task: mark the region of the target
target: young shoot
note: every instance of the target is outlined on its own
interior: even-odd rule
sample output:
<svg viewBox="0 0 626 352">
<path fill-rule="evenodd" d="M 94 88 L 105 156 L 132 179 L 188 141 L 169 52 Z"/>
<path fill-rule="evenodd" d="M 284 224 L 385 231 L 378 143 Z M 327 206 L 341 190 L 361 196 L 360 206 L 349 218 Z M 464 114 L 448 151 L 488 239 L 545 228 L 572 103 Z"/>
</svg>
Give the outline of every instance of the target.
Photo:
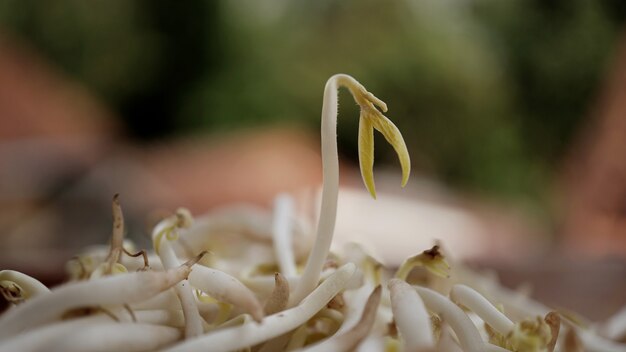
<svg viewBox="0 0 626 352">
<path fill-rule="evenodd" d="M 402 280 L 406 280 L 408 276 L 414 268 L 420 266 L 425 268 L 430 272 L 440 277 L 449 278 L 450 267 L 440 250 L 439 246 L 435 245 L 431 249 L 423 251 L 423 252 L 415 256 L 406 259 L 399 268 L 395 275 L 395 277 Z"/>
<path fill-rule="evenodd" d="M 537 317 L 534 319 L 528 319 L 516 324 L 512 332 L 507 335 L 507 348 L 516 351 L 542 352 L 548 350 L 548 345 L 552 340 L 551 328 L 541 317 Z"/>
<path fill-rule="evenodd" d="M 309 256 L 301 278 L 290 298 L 290 306 L 294 306 L 304 297 L 311 292 L 317 284 L 332 241 L 336 218 L 339 181 L 339 171 L 336 129 L 338 109 L 338 88 L 343 87 L 348 89 L 359 106 L 361 110 L 359 122 L 359 157 L 362 177 L 367 189 L 375 199 L 376 195 L 373 174 L 373 154 L 374 148 L 373 129 L 379 130 L 398 154 L 402 170 L 402 187 L 407 183 L 410 172 L 410 161 L 408 152 L 401 134 L 395 125 L 376 108 L 386 112 L 387 108 L 386 104 L 369 92 L 357 81 L 349 75 L 338 74 L 333 76 L 327 81 L 324 91 L 321 121 L 321 135 L 323 174 L 323 181 L 321 207 L 314 246 Z"/>
</svg>

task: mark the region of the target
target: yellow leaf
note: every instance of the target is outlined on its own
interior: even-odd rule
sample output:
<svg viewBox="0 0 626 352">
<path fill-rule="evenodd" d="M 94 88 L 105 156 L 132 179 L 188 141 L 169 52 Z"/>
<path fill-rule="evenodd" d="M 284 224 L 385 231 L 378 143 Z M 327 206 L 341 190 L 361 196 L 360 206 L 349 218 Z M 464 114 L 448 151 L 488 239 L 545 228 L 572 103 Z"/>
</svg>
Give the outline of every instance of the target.
<svg viewBox="0 0 626 352">
<path fill-rule="evenodd" d="M 376 194 L 373 174 L 374 156 L 374 146 L 373 127 L 371 123 L 371 119 L 367 116 L 365 116 L 362 110 L 359 124 L 358 147 L 360 170 L 365 185 L 373 198 L 376 199 Z"/>
<path fill-rule="evenodd" d="M 406 145 L 398 128 L 393 124 L 394 123 L 381 113 L 376 110 L 375 116 L 371 119 L 373 127 L 377 130 L 381 132 L 389 144 L 391 144 L 398 156 L 401 165 L 402 173 L 402 187 L 404 187 L 408 181 L 410 173 L 410 157 Z"/>
</svg>

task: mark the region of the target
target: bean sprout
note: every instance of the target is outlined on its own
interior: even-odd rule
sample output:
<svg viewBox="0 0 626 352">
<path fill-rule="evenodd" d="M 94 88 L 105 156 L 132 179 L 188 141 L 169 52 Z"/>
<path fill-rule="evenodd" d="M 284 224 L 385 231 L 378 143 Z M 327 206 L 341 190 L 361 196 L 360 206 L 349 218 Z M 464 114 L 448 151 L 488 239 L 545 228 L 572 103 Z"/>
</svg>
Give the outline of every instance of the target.
<svg viewBox="0 0 626 352">
<path fill-rule="evenodd" d="M 387 268 L 359 245 L 352 245 L 339 254 L 330 252 L 336 217 L 339 174 L 336 135 L 338 88 L 347 87 L 361 109 L 358 137 L 360 169 L 366 189 L 376 198 L 373 174 L 373 129 L 380 131 L 398 155 L 402 170 L 402 186 L 407 183 L 410 171 L 410 160 L 400 132 L 383 113 L 388 107 L 349 75 L 340 74 L 331 77 L 325 87 L 322 108 L 322 148 L 323 178 L 322 201 L 314 243 L 309 242 L 307 222 L 296 217 L 291 196 L 282 193 L 276 197 L 273 212 L 250 205 L 236 204 L 193 219 L 190 212 L 182 208 L 158 223 L 152 231 L 153 250 L 138 250 L 124 235 L 124 220 L 119 196 L 115 195 L 112 202 L 113 228 L 109 245 L 89 247 L 66 263 L 70 281 L 50 290 L 35 278 L 12 270 L 0 270 L 0 294 L 12 304 L 0 317 L 0 351 L 217 351 L 342 351 L 497 352 L 502 351 L 525 352 L 624 352 L 626 345 L 617 341 L 626 333 L 626 309 L 604 323 L 586 327 L 523 294 L 504 287 L 493 277 L 447 260 L 438 244 L 408 259 L 398 268 Z M 406 280 L 417 265 L 435 275 L 423 286 L 411 286 Z M 297 267 L 306 260 L 304 268 Z"/>
</svg>

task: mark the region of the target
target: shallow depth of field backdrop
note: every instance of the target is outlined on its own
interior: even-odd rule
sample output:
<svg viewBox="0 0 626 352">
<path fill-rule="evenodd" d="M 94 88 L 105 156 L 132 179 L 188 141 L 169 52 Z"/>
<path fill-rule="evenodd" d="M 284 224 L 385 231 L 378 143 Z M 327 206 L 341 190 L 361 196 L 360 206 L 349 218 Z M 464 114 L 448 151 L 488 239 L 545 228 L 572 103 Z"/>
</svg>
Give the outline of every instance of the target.
<svg viewBox="0 0 626 352">
<path fill-rule="evenodd" d="M 377 139 L 375 174 L 384 207 L 385 192 L 392 198 L 451 209 L 482 229 L 469 231 L 466 239 L 487 249 L 466 254 L 467 260 L 494 265 L 513 284 L 530 281 L 548 301 L 552 293 L 578 286 L 604 288 L 625 273 L 626 216 L 626 40 L 623 36 L 626 7 L 621 1 L 499 1 L 495 0 L 313 1 L 90 1 L 69 0 L 49 2 L 7 0 L 0 3 L 0 268 L 14 268 L 55 283 L 63 278 L 63 263 L 84 245 L 106 242 L 110 233 L 110 198 L 119 191 L 129 224 L 129 236 L 145 246 L 147 229 L 160 216 L 181 205 L 197 214 L 238 201 L 269 207 L 276 192 L 290 192 L 302 198 L 300 212 L 312 216 L 315 189 L 321 182 L 318 129 L 323 86 L 330 74 L 350 73 L 390 106 L 387 114 L 402 131 L 411 154 L 413 173 L 406 191 L 399 190 L 399 168 L 392 149 Z M 341 94 L 338 130 L 344 187 L 362 192 L 357 159 L 357 110 L 346 92 Z M 415 227 L 415 235 L 446 240 L 445 230 L 463 235 L 463 221 L 457 228 Z M 588 308 L 595 291 L 564 304 L 592 315 L 612 310 Z M 579 282 L 580 273 L 605 274 L 588 276 L 598 282 Z M 547 289 L 535 283 L 564 279 Z M 401 248 L 412 243 L 392 243 Z"/>
</svg>

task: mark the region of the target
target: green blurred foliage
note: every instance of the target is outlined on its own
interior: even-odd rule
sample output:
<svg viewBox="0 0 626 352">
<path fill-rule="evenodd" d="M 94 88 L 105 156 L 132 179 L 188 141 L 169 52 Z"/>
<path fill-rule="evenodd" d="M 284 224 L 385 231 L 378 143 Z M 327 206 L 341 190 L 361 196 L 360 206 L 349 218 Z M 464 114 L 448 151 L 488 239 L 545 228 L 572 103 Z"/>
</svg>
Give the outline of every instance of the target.
<svg viewBox="0 0 626 352">
<path fill-rule="evenodd" d="M 388 115 L 404 133 L 416 170 L 436 176 L 451 185 L 467 191 L 526 200 L 534 204 L 543 200 L 559 161 L 595 97 L 623 18 L 623 6 L 619 1 L 425 0 L 332 0 L 310 1 L 264 0 L 163 2 L 118 0 L 30 2 L 7 0 L 0 2 L 0 24 L 24 38 L 68 72 L 91 87 L 122 115 L 133 135 L 144 138 L 202 131 L 219 131 L 277 123 L 296 123 L 317 129 L 324 81 L 337 71 L 352 74 L 390 106 Z M 355 160 L 358 114 L 350 98 L 342 94 L 339 127 L 341 150 Z M 378 148 L 377 159 L 395 162 L 391 148 Z"/>
</svg>

